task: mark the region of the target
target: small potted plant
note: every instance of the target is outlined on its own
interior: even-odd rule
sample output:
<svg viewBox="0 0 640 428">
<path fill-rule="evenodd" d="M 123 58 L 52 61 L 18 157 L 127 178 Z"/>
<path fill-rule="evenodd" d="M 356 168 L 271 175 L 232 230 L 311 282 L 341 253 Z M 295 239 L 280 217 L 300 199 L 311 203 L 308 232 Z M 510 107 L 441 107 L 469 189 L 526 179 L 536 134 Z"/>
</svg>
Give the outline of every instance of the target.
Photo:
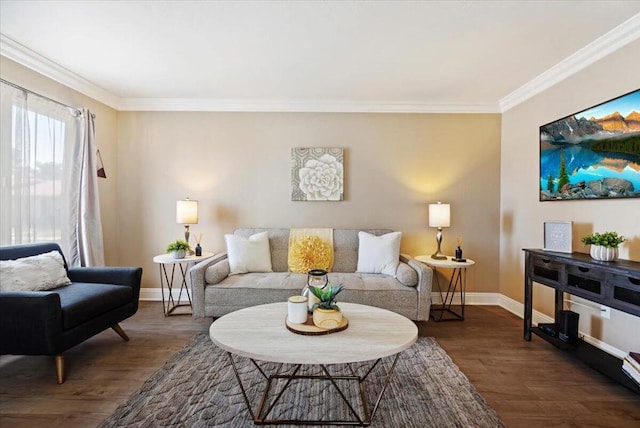
<svg viewBox="0 0 640 428">
<path fill-rule="evenodd" d="M 597 233 L 597 232 L 587 235 L 581 239 L 582 243 L 586 245 L 591 245 L 590 254 L 593 259 L 603 261 L 614 261 L 618 256 L 618 246 L 623 243 L 627 239 L 613 231 L 611 232 Z"/>
<path fill-rule="evenodd" d="M 190 245 L 185 241 L 181 240 L 177 240 L 169 244 L 166 251 L 171 254 L 173 258 L 178 259 L 183 259 L 186 255 L 187 251 L 190 251 Z"/>
<path fill-rule="evenodd" d="M 322 328 L 329 329 L 338 327 L 342 321 L 342 314 L 336 303 L 336 295 L 342 291 L 343 287 L 342 285 L 333 285 L 329 284 L 323 288 L 313 287 L 309 287 L 312 293 L 318 298 L 319 302 L 313 305 L 313 321 L 315 326 Z"/>
</svg>

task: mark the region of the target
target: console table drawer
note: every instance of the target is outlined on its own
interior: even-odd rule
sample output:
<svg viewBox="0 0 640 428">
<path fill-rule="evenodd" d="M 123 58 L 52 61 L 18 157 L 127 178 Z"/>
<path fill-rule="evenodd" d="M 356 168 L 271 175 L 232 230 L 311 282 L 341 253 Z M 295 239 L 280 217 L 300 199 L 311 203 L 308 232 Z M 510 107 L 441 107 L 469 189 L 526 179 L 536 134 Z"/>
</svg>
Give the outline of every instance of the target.
<svg viewBox="0 0 640 428">
<path fill-rule="evenodd" d="M 537 256 L 531 256 L 532 266 L 532 278 L 537 282 L 558 284 L 561 279 L 561 275 L 563 268 L 563 264 L 549 258 Z"/>
<path fill-rule="evenodd" d="M 613 290 L 612 300 L 618 308 L 630 313 L 640 316 L 640 277 L 614 274 L 612 275 L 610 280 Z"/>
<path fill-rule="evenodd" d="M 610 280 L 612 284 L 618 285 L 629 288 L 633 290 L 634 289 L 640 292 L 640 275 L 636 276 L 637 275 L 630 275 L 612 274 Z"/>
<path fill-rule="evenodd" d="M 567 282 L 566 284 L 569 292 L 574 289 L 577 289 L 598 295 L 602 295 L 603 286 L 605 279 L 605 272 L 596 268 L 595 269 L 576 265 L 566 265 L 567 273 Z"/>
</svg>

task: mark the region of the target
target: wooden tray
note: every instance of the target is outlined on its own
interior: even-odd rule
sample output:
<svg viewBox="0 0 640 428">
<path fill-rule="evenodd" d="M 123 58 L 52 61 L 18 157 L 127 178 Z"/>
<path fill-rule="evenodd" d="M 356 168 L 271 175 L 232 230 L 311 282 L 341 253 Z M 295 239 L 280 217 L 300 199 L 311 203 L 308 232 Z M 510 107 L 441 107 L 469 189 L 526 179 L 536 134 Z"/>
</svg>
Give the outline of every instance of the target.
<svg viewBox="0 0 640 428">
<path fill-rule="evenodd" d="M 341 331 L 345 330 L 348 326 L 348 319 L 343 315 L 342 321 L 340 325 L 335 328 L 330 329 L 326 329 L 315 326 L 313 322 L 312 315 L 308 315 L 307 321 L 303 324 L 289 323 L 288 316 L 285 320 L 285 325 L 288 330 L 294 333 L 302 335 L 324 335 Z"/>
</svg>

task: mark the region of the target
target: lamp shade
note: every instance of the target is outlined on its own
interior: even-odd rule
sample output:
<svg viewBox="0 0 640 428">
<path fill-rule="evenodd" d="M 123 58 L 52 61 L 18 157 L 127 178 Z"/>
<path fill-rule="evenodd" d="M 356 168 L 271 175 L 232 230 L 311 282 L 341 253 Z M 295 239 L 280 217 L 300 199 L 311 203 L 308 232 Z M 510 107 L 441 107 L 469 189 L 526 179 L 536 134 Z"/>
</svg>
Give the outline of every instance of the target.
<svg viewBox="0 0 640 428">
<path fill-rule="evenodd" d="M 198 224 L 198 201 L 188 199 L 176 201 L 176 223 L 183 224 Z"/>
<path fill-rule="evenodd" d="M 429 204 L 429 227 L 435 227 L 439 228 L 446 227 L 450 227 L 450 204 L 442 204 L 440 201 L 436 204 Z"/>
</svg>

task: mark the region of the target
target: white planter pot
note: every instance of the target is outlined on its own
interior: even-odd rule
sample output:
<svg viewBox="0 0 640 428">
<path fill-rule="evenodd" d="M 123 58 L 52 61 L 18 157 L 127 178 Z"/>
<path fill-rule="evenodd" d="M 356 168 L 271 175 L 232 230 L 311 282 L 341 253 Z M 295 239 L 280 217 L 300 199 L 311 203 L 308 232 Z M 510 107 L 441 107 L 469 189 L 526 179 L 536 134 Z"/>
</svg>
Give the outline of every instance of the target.
<svg viewBox="0 0 640 428">
<path fill-rule="evenodd" d="M 617 259 L 618 255 L 618 247 L 606 247 L 598 245 L 591 245 L 590 250 L 590 254 L 593 259 L 601 261 L 612 261 Z"/>
<path fill-rule="evenodd" d="M 186 254 L 186 250 L 180 250 L 178 251 L 173 251 L 171 252 L 171 256 L 175 259 L 180 259 L 185 258 Z"/>
</svg>

